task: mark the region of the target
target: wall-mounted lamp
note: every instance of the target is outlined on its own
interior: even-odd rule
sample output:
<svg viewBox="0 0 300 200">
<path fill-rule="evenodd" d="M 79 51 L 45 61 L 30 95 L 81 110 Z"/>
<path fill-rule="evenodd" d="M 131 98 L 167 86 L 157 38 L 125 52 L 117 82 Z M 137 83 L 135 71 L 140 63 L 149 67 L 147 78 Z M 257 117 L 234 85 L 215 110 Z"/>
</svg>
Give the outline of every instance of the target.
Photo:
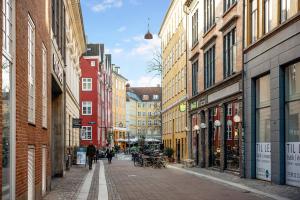
<svg viewBox="0 0 300 200">
<path fill-rule="evenodd" d="M 241 117 L 240 116 L 236 114 L 233 119 L 234 122 L 236 123 L 240 123 L 241 121 Z"/>
<path fill-rule="evenodd" d="M 195 125 L 193 129 L 196 131 L 198 131 L 200 129 L 198 125 Z"/>
<path fill-rule="evenodd" d="M 220 120 L 215 120 L 214 125 L 216 127 L 220 127 L 221 125 L 221 124 Z"/>
<path fill-rule="evenodd" d="M 207 127 L 205 123 L 201 123 L 200 126 L 201 130 L 202 129 L 208 128 Z"/>
</svg>

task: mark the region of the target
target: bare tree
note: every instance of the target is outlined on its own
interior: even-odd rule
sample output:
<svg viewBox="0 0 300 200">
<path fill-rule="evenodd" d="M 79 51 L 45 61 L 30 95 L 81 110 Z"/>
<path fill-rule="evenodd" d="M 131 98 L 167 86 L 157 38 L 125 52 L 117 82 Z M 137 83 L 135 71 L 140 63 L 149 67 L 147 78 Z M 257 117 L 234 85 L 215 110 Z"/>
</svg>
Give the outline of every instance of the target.
<svg viewBox="0 0 300 200">
<path fill-rule="evenodd" d="M 157 50 L 153 53 L 153 57 L 151 61 L 149 61 L 148 65 L 147 72 L 151 73 L 155 73 L 155 76 L 161 76 L 162 74 L 162 56 L 160 51 L 158 50 Z"/>
</svg>

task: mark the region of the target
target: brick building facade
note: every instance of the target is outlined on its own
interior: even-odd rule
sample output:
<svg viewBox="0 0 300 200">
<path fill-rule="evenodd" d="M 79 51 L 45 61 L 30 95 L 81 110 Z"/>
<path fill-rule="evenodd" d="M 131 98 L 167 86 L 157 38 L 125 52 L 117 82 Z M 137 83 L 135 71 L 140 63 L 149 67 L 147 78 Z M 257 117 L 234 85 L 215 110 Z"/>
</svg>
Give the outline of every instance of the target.
<svg viewBox="0 0 300 200">
<path fill-rule="evenodd" d="M 2 199 L 40 199 L 45 192 L 50 189 L 51 172 L 50 165 L 51 152 L 50 141 L 50 123 L 51 125 L 50 111 L 51 91 L 47 89 L 50 85 L 51 55 L 50 33 L 51 29 L 50 22 L 50 1 L 26 0 L 22 1 L 4 0 L 2 6 L 2 18 L 1 22 L 4 22 L 2 35 L 4 43 L 2 45 L 2 79 L 1 114 L 2 122 L 1 127 L 2 151 L 1 155 L 2 165 L 1 171 L 2 195 Z"/>
<path fill-rule="evenodd" d="M 107 132 L 111 126 L 110 127 L 111 113 L 110 102 L 111 96 L 109 88 L 111 80 L 111 76 L 109 75 L 111 72 L 111 55 L 104 54 L 104 44 L 88 44 L 86 54 L 85 52 L 80 60 L 81 71 L 82 71 L 80 83 L 80 117 L 82 120 L 82 125 L 80 145 L 83 146 L 87 146 L 91 142 L 98 148 L 106 146 L 107 142 Z"/>
<path fill-rule="evenodd" d="M 242 129 L 241 125 L 242 111 L 242 69 L 243 65 L 242 61 L 243 15 L 243 1 L 221 1 L 207 0 L 203 1 L 187 0 L 185 3 L 185 11 L 188 16 L 187 28 L 188 36 L 188 90 L 189 124 L 189 141 L 190 157 L 195 160 L 196 165 L 209 168 L 215 168 L 221 171 L 233 171 L 242 175 L 242 169 L 241 165 L 242 159 Z"/>
</svg>

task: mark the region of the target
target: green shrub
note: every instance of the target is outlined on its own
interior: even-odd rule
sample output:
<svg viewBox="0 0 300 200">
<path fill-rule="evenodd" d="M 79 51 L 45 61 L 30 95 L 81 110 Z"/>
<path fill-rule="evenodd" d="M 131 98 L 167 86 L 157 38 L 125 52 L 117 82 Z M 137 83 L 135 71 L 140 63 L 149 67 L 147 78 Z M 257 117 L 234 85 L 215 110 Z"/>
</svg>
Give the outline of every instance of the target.
<svg viewBox="0 0 300 200">
<path fill-rule="evenodd" d="M 169 148 L 165 148 L 164 153 L 168 158 L 171 158 L 173 156 L 174 152 L 174 150 L 173 149 L 168 147 Z"/>
</svg>

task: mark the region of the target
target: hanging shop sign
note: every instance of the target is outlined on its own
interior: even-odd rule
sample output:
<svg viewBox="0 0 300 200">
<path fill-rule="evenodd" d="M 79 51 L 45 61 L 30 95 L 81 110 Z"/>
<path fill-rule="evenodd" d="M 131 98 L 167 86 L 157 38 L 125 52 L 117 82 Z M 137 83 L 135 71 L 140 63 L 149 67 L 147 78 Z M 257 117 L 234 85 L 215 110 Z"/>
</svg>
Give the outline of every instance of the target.
<svg viewBox="0 0 300 200">
<path fill-rule="evenodd" d="M 256 143 L 256 178 L 263 180 L 270 181 L 271 181 L 271 143 L 266 143 L 258 142 L 260 143 Z"/>
<path fill-rule="evenodd" d="M 286 145 L 286 184 L 294 186 L 300 187 L 300 142 L 287 142 Z"/>
<path fill-rule="evenodd" d="M 181 112 L 185 112 L 186 110 L 186 103 L 184 102 L 180 104 L 179 107 L 179 111 Z"/>
<path fill-rule="evenodd" d="M 72 128 L 81 128 L 82 124 L 82 120 L 79 118 L 73 118 L 72 121 Z"/>
</svg>

